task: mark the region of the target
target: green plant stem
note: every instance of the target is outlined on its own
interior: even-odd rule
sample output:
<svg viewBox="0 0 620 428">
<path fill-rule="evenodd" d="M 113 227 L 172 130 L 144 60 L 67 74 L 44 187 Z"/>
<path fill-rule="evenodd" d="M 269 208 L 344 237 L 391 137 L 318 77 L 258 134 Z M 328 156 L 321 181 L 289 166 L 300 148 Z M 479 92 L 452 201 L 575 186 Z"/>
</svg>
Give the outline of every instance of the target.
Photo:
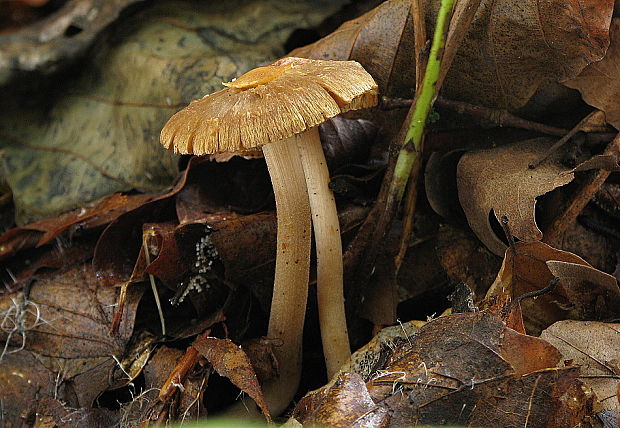
<svg viewBox="0 0 620 428">
<path fill-rule="evenodd" d="M 429 57 L 421 87 L 417 97 L 413 115 L 401 149 L 397 158 L 391 192 L 397 198 L 397 203 L 401 201 L 414 163 L 422 149 L 423 135 L 427 119 L 436 94 L 436 84 L 440 73 L 442 52 L 445 42 L 445 35 L 455 0 L 442 0 L 438 14 Z"/>
</svg>

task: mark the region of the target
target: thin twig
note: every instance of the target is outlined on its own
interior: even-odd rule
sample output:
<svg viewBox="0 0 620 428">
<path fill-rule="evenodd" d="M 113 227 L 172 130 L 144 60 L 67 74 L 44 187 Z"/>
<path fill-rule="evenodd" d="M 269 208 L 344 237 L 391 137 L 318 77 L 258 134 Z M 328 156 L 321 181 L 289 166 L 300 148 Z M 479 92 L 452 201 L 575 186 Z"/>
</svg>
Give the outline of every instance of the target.
<svg viewBox="0 0 620 428">
<path fill-rule="evenodd" d="M 400 239 L 399 250 L 394 261 L 396 272 L 400 269 L 409 245 L 411 235 L 413 230 L 418 188 L 416 184 L 421 162 L 421 156 L 418 156 L 416 161 L 412 167 L 412 172 L 409 178 L 407 186 L 407 193 L 405 198 L 403 216 L 403 230 Z M 413 17 L 414 27 L 416 87 L 416 94 L 421 88 L 428 58 L 426 50 L 427 44 L 425 21 L 425 12 L 424 3 L 420 0 L 411 0 L 411 12 Z"/>
<path fill-rule="evenodd" d="M 553 291 L 556 287 L 560 280 L 560 277 L 554 277 L 547 286 L 541 289 L 530 292 L 523 294 L 515 299 L 515 303 L 519 303 L 524 300 L 541 296 L 549 293 Z"/>
<path fill-rule="evenodd" d="M 594 118 L 603 113 L 597 110 L 589 114 L 584 118 L 574 127 L 559 140 L 555 143 L 541 156 L 539 160 L 529 165 L 529 169 L 534 169 L 541 165 L 546 159 L 561 147 L 567 142 L 589 122 Z"/>
<path fill-rule="evenodd" d="M 568 130 L 547 125 L 540 123 L 527 120 L 519 117 L 506 110 L 489 108 L 461 101 L 450 100 L 439 96 L 435 102 L 436 106 L 452 110 L 462 114 L 466 114 L 484 119 L 500 127 L 509 127 L 528 130 L 548 135 L 560 136 L 561 137 L 567 134 Z M 397 109 L 410 107 L 412 99 L 381 97 L 381 108 L 385 110 Z"/>
<path fill-rule="evenodd" d="M 590 171 L 588 176 L 581 184 L 577 191 L 573 192 L 571 201 L 566 208 L 562 210 L 560 215 L 553 220 L 544 233 L 543 242 L 557 247 L 562 236 L 569 226 L 573 224 L 582 211 L 609 176 L 611 172 L 604 170 L 598 170 L 596 171 Z M 620 134 L 618 134 L 614 140 L 605 149 L 604 154 L 614 154 L 620 157 Z"/>
<path fill-rule="evenodd" d="M 508 245 L 512 252 L 515 253 L 516 251 L 514 238 L 509 225 L 509 220 L 507 216 L 503 215 L 500 222 L 501 226 L 503 230 L 508 243 Z"/>
</svg>

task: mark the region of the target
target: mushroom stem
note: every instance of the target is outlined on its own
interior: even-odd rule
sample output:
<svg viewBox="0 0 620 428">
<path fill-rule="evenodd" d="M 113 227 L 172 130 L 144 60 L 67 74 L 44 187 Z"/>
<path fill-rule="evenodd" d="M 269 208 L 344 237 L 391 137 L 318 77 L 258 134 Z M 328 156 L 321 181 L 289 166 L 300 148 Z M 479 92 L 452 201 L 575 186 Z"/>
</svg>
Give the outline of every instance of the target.
<svg viewBox="0 0 620 428">
<path fill-rule="evenodd" d="M 318 127 L 314 127 L 299 135 L 298 144 L 310 202 L 317 254 L 317 292 L 320 328 L 328 378 L 331 378 L 351 356 L 344 306 L 342 248 L 339 222 L 333 193 L 329 187 L 330 177 L 320 139 Z"/>
<path fill-rule="evenodd" d="M 270 175 L 275 195 L 277 215 L 277 248 L 274 286 L 267 337 L 281 341 L 281 345 L 275 347 L 274 352 L 279 365 L 279 377 L 263 386 L 264 391 L 271 413 L 276 415 L 284 411 L 292 399 L 298 387 L 301 373 L 301 357 L 303 330 L 308 290 L 311 238 L 310 207 L 299 153 L 296 142 L 300 135 L 295 136 L 263 146 L 263 151 Z"/>
</svg>

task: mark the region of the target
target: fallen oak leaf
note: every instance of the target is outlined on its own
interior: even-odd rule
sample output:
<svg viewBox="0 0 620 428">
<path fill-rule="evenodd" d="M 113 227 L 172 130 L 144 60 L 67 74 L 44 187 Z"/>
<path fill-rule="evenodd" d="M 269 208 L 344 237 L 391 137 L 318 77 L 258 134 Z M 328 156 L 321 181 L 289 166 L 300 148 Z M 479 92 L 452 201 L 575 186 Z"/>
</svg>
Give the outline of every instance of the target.
<svg viewBox="0 0 620 428">
<path fill-rule="evenodd" d="M 459 198 L 469 224 L 480 240 L 495 254 L 500 255 L 504 253 L 506 246 L 495 234 L 489 221 L 491 210 L 499 221 L 504 215 L 508 218 L 513 235 L 522 241 L 536 241 L 542 239 L 542 234 L 535 221 L 534 214 L 537 197 L 572 181 L 573 175 L 568 169 L 553 162 L 547 162 L 532 170 L 528 167 L 544 153 L 549 145 L 547 139 L 533 139 L 492 149 L 467 153 L 461 157 L 457 169 L 457 177 Z"/>
</svg>

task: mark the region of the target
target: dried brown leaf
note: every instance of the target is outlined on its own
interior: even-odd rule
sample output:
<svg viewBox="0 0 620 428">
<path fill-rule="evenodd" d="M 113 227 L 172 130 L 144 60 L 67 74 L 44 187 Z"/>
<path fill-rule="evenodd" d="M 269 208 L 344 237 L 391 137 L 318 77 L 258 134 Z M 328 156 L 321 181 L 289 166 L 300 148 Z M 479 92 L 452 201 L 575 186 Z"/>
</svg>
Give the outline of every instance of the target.
<svg viewBox="0 0 620 428">
<path fill-rule="evenodd" d="M 549 411 L 560 405 L 552 398 L 565 390 L 574 376 L 570 372 L 554 369 L 559 356 L 552 346 L 539 339 L 519 334 L 509 329 L 495 316 L 481 312 L 477 313 L 457 314 L 441 317 L 425 325 L 413 339 L 410 347 L 405 346 L 395 352 L 387 366 L 367 384 L 372 397 L 377 402 L 387 406 L 392 412 L 391 426 L 402 426 L 413 422 L 431 424 L 452 424 L 472 426 L 523 426 L 526 419 L 531 418 L 533 423 L 542 425 L 549 417 Z M 497 396 L 498 389 L 501 393 L 502 399 Z"/>
<path fill-rule="evenodd" d="M 587 65 L 602 58 L 609 43 L 608 33 L 614 2 L 607 0 L 591 0 L 585 3 L 576 0 L 564 1 L 533 1 L 525 3 L 516 3 L 510 0 L 482 0 L 465 36 L 464 29 L 468 27 L 469 15 L 478 2 L 459 2 L 450 39 L 450 56 L 454 45 L 458 50 L 444 84 L 444 93 L 447 97 L 498 108 L 514 109 L 525 104 L 542 83 L 549 80 L 560 81 L 577 75 Z M 358 60 L 377 81 L 382 94 L 388 96 L 409 97 L 415 87 L 413 24 L 409 0 L 391 0 L 383 3 L 360 18 L 347 22 L 331 34 L 312 44 L 295 50 L 292 55 L 320 59 Z M 427 28 L 433 28 L 439 2 L 426 1 Z"/>
<path fill-rule="evenodd" d="M 201 337 L 191 345 L 205 358 L 206 358 L 220 376 L 227 377 L 235 385 L 244 392 L 248 394 L 257 404 L 260 408 L 267 421 L 271 422 L 271 418 L 267 404 L 260 385 L 249 358 L 240 346 L 236 345 L 228 339 L 221 339 L 213 337 Z"/>
<path fill-rule="evenodd" d="M 372 144 L 373 144 L 378 131 L 377 127 L 373 122 L 362 119 L 347 119 L 337 115 L 336 117 L 321 124 L 319 128 L 323 148 L 330 171 L 334 171 L 343 165 L 357 163 L 364 163 L 368 156 Z"/>
<path fill-rule="evenodd" d="M 109 223 L 122 214 L 135 208 L 154 196 L 152 195 L 122 195 L 117 193 L 106 197 L 96 204 L 77 209 L 63 214 L 11 229 L 0 236 L 0 259 L 14 255 L 20 251 L 34 247 L 39 247 L 49 243 L 64 231 L 71 230 L 86 230 Z"/>
<path fill-rule="evenodd" d="M 440 226 L 435 247 L 435 251 L 440 263 L 450 280 L 455 283 L 462 282 L 468 285 L 479 297 L 483 296 L 487 288 L 493 281 L 500 266 L 498 258 L 485 248 L 480 242 L 470 231 L 461 229 L 448 224 Z"/>
<path fill-rule="evenodd" d="M 616 278 L 589 265 L 584 264 L 550 260 L 546 262 L 551 274 L 562 279 L 562 286 L 561 290 L 572 305 L 568 317 L 582 320 L 605 319 L 612 319 L 620 315 L 620 290 Z"/>
<path fill-rule="evenodd" d="M 390 416 L 386 408 L 375 404 L 371 397 L 361 376 L 355 373 L 342 373 L 331 387 L 323 391 L 320 395 L 303 398 L 296 407 L 293 417 L 297 420 L 303 421 L 304 425 L 315 425 L 333 427 L 367 427 L 380 428 L 389 426 Z"/>
<path fill-rule="evenodd" d="M 581 367 L 580 378 L 583 382 L 591 386 L 598 398 L 606 409 L 620 413 L 620 405 L 616 397 L 616 393 L 620 384 L 620 324 L 614 324 L 598 322 L 585 322 L 565 320 L 554 324 L 542 332 L 541 338 L 552 344 L 561 352 L 563 360 L 570 360 Z"/>
<path fill-rule="evenodd" d="M 536 198 L 573 180 L 573 175 L 564 167 L 552 162 L 546 162 L 532 170 L 528 166 L 538 160 L 550 145 L 547 141 L 542 139 L 534 139 L 504 146 L 494 149 L 478 151 L 465 154 L 459 162 L 457 170 L 459 197 L 471 228 L 485 245 L 497 255 L 503 255 L 506 246 L 495 234 L 489 221 L 489 216 L 492 210 L 498 221 L 505 215 L 508 219 L 510 228 L 514 236 L 523 241 L 533 241 L 542 239 L 542 233 L 537 226 L 534 216 Z"/>
<path fill-rule="evenodd" d="M 412 94 L 415 87 L 415 59 L 413 54 L 413 31 L 409 0 L 392 0 L 383 3 L 360 17 L 345 23 L 332 33 L 312 44 L 292 51 L 289 55 L 317 59 L 344 60 L 352 59 L 360 62 L 364 67 L 375 79 L 380 89 L 380 94 L 402 97 L 406 94 Z"/>
<path fill-rule="evenodd" d="M 127 350 L 132 335 L 136 308 L 141 294 L 140 290 L 132 290 L 124 309 L 123 322 L 116 336 L 110 336 L 109 329 L 118 293 L 117 289 L 100 286 L 88 264 L 79 264 L 60 271 L 56 271 L 40 274 L 31 286 L 29 296 L 25 299 L 22 291 L 0 296 L 0 309 L 4 322 L 0 335 L 2 346 L 7 345 L 0 368 L 0 377 L 12 378 L 27 385 L 24 391 L 14 396 L 15 404 L 23 410 L 32 391 L 42 397 L 55 397 L 73 407 L 89 407 L 97 396 L 107 388 L 122 386 L 131 380 L 135 373 L 128 375 L 132 371 L 121 361 Z"/>
<path fill-rule="evenodd" d="M 515 2 L 511 0 L 482 0 L 468 34 L 458 52 L 444 84 L 444 92 L 448 97 L 496 108 L 515 109 L 525 104 L 542 83 L 548 80 L 560 81 L 578 74 L 587 65 L 602 58 L 609 43 L 608 31 L 614 2 L 607 0 L 592 0 L 585 2 L 576 0 L 562 1 L 555 0 L 545 1 Z"/>
<path fill-rule="evenodd" d="M 463 214 L 458 198 L 456 175 L 457 165 L 463 153 L 463 150 L 454 150 L 446 153 L 433 152 L 430 156 L 425 169 L 424 183 L 426 195 L 430 205 L 435 212 L 446 219 L 454 220 L 462 218 Z"/>
<path fill-rule="evenodd" d="M 605 112 L 606 120 L 617 129 L 620 129 L 620 103 L 618 102 L 620 95 L 620 86 L 618 83 L 620 76 L 620 19 L 616 18 L 611 22 L 610 33 L 611 42 L 604 58 L 587 66 L 578 76 L 563 82 L 568 87 L 579 90 L 584 100 L 589 104 L 596 108 Z"/>
<path fill-rule="evenodd" d="M 513 248 L 507 250 L 502 267 L 495 281 L 487 293 L 487 297 L 508 294 L 514 299 L 524 294 L 545 288 L 555 276 L 561 278 L 557 287 L 549 293 L 533 299 L 526 299 L 521 302 L 523 316 L 528 332 L 538 333 L 557 321 L 569 318 L 586 320 L 607 317 L 617 311 L 620 293 L 613 277 L 595 269 L 577 255 L 551 247 L 543 243 L 535 241 L 530 243 L 520 242 L 516 243 Z"/>
<path fill-rule="evenodd" d="M 541 339 L 520 334 L 510 329 L 496 316 L 482 312 L 447 315 L 428 322 L 417 333 L 383 341 L 383 346 L 376 346 L 360 360 L 368 363 L 352 367 L 361 377 L 341 372 L 328 387 L 310 393 L 300 401 L 293 414 L 294 418 L 301 423 L 316 422 L 329 425 L 344 423 L 362 425 L 360 415 L 366 412 L 365 416 L 377 426 L 410 426 L 418 424 L 448 424 L 472 426 L 544 426 L 560 411 L 570 420 L 579 418 L 585 403 L 565 399 L 566 394 L 572 396 L 578 370 L 574 367 L 558 369 L 559 354 L 554 347 Z M 367 379 L 366 388 L 360 382 Z M 398 326 L 389 329 L 397 332 Z M 387 411 L 390 420 L 384 419 Z M 348 390 L 348 396 L 341 393 Z"/>
</svg>

